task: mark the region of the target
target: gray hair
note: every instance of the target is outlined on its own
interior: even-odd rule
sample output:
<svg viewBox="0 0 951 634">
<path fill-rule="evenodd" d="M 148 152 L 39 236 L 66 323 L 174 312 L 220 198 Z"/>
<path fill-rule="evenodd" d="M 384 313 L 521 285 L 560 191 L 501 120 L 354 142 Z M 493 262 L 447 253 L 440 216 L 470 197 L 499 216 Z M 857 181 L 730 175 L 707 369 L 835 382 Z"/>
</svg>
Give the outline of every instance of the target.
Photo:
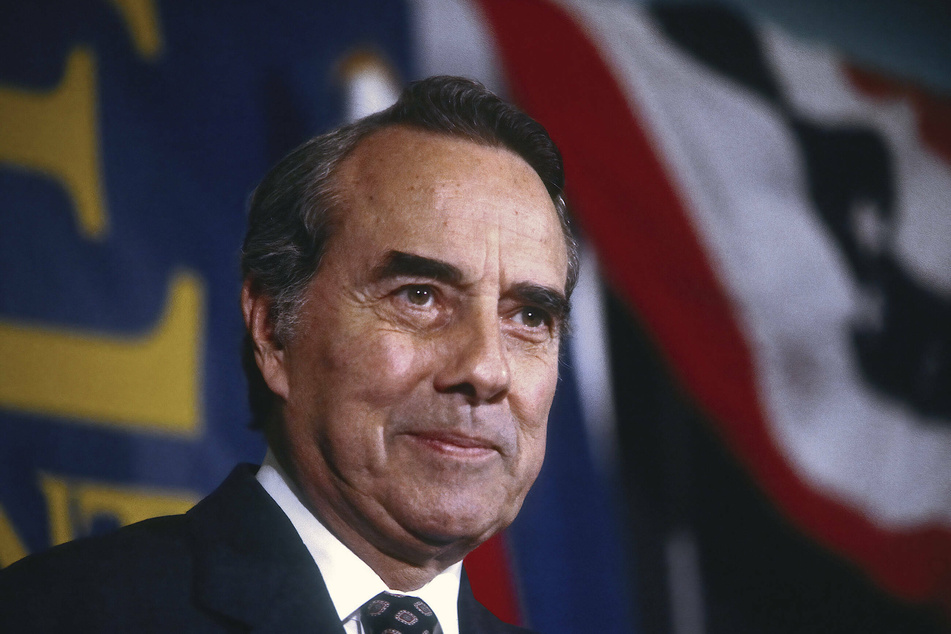
<svg viewBox="0 0 951 634">
<path fill-rule="evenodd" d="M 540 177 L 553 201 L 565 239 L 568 256 L 568 271 L 564 290 L 569 298 L 579 275 L 578 247 L 571 230 L 563 194 L 564 176 L 561 154 L 541 124 L 474 81 L 456 77 L 437 76 L 411 83 L 392 107 L 309 140 L 291 152 L 269 171 L 250 197 L 248 227 L 242 251 L 242 277 L 251 284 L 253 292 L 270 298 L 270 317 L 277 343 L 285 344 L 293 335 L 306 289 L 318 269 L 328 241 L 333 232 L 340 196 L 334 176 L 339 165 L 367 136 L 386 127 L 401 125 L 466 139 L 482 145 L 508 148 L 527 162 Z M 273 398 L 255 362 L 250 336 L 245 338 L 244 368 L 248 377 L 253 427 L 261 427 L 270 412 Z"/>
</svg>

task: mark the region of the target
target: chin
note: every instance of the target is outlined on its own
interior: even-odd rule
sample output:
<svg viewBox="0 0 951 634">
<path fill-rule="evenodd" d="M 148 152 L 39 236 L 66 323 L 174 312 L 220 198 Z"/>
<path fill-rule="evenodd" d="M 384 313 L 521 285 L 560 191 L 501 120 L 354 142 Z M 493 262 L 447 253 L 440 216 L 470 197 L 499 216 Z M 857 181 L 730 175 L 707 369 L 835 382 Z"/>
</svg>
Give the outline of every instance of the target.
<svg viewBox="0 0 951 634">
<path fill-rule="evenodd" d="M 496 505 L 488 507 L 475 507 L 470 503 L 456 505 L 446 505 L 432 513 L 407 519 L 406 526 L 423 541 L 434 545 L 467 544 L 469 549 L 473 548 L 508 526 L 514 518 L 517 511 L 505 512 Z"/>
</svg>

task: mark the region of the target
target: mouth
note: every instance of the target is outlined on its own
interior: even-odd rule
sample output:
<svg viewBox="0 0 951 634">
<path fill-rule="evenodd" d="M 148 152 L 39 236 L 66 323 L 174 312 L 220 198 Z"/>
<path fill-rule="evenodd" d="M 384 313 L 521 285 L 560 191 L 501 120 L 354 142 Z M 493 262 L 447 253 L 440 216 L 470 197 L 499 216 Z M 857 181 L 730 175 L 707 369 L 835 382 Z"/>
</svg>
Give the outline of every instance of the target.
<svg viewBox="0 0 951 634">
<path fill-rule="evenodd" d="M 492 441 L 480 437 L 444 431 L 417 431 L 404 434 L 410 441 L 428 450 L 450 457 L 462 459 L 483 459 L 500 453 L 499 449 Z"/>
</svg>

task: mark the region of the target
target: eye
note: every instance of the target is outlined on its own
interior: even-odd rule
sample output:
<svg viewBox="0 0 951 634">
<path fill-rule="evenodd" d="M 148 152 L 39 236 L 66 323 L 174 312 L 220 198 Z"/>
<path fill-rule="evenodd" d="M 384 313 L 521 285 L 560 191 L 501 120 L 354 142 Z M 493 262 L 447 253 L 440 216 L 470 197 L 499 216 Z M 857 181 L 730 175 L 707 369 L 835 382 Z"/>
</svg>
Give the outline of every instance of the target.
<svg viewBox="0 0 951 634">
<path fill-rule="evenodd" d="M 549 313 L 543 309 L 532 306 L 521 308 L 515 316 L 515 321 L 529 328 L 536 328 L 547 327 L 551 322 L 551 317 Z"/>
<path fill-rule="evenodd" d="M 434 300 L 434 291 L 430 286 L 424 285 L 411 285 L 400 289 L 399 294 L 407 300 L 412 305 L 420 307 L 425 307 L 431 305 Z"/>
</svg>

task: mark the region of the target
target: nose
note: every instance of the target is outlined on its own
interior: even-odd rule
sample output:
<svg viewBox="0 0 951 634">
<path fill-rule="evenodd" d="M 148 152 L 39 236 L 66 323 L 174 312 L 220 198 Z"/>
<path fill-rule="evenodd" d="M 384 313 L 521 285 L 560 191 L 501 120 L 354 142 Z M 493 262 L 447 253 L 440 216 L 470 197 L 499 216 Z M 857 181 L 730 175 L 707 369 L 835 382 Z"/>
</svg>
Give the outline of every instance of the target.
<svg viewBox="0 0 951 634">
<path fill-rule="evenodd" d="M 499 402 L 506 397 L 510 387 L 510 371 L 508 357 L 497 312 L 493 306 L 491 311 L 487 309 L 461 322 L 449 332 L 442 353 L 444 357 L 442 366 L 435 379 L 435 387 L 438 392 L 462 394 L 471 405 Z"/>
</svg>

